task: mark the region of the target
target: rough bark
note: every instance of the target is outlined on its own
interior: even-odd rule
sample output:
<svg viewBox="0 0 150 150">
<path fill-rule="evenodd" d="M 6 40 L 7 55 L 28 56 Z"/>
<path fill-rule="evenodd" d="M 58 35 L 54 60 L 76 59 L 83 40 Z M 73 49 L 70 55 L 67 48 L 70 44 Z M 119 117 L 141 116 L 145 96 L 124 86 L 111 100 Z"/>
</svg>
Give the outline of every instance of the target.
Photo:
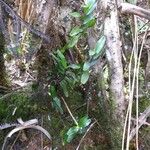
<svg viewBox="0 0 150 150">
<path fill-rule="evenodd" d="M 56 49 L 60 47 L 63 40 L 63 35 L 64 34 L 60 33 L 61 28 L 59 27 L 59 23 L 57 22 L 58 18 L 59 8 L 58 4 L 56 0 L 48 0 L 44 2 L 46 3 L 41 3 L 37 0 L 37 4 L 35 5 L 39 4 L 37 8 L 37 14 L 39 14 L 37 21 L 39 25 L 40 30 L 42 31 L 47 35 L 51 37 L 51 40 L 49 44 L 48 42 L 43 40 L 40 45 L 39 49 L 36 56 L 37 59 L 36 64 L 38 72 L 37 78 L 39 90 L 40 92 L 40 96 L 37 97 L 41 97 L 46 100 L 48 95 L 48 87 L 50 83 L 50 81 L 48 81 L 49 75 L 49 71 L 52 70 L 53 64 L 51 54 L 51 52 L 56 50 Z M 45 97 L 46 98 L 43 98 L 43 93 Z"/>
<path fill-rule="evenodd" d="M 121 41 L 120 37 L 119 28 L 118 13 L 116 3 L 115 1 L 111 2 L 108 0 L 107 7 L 108 8 L 110 9 L 109 12 L 108 16 L 105 18 L 104 33 L 107 39 L 106 46 L 106 54 L 109 66 L 110 72 L 110 81 L 111 99 L 114 101 L 115 105 L 116 117 L 118 117 L 122 120 L 120 121 L 123 122 L 125 106 L 124 94 L 123 89 L 124 85 L 123 72 L 121 51 L 122 51 L 121 45 Z"/>
<path fill-rule="evenodd" d="M 125 105 L 124 93 L 123 91 L 124 85 L 123 72 L 121 51 L 122 51 L 119 29 L 118 13 L 117 6 L 120 2 L 121 1 L 109 0 L 104 0 L 106 1 L 102 1 L 104 11 L 106 16 L 104 22 L 104 36 L 105 34 L 107 40 L 106 43 L 106 56 L 108 65 L 109 73 L 110 84 L 109 87 L 110 87 L 109 92 L 109 100 L 104 102 L 100 103 L 103 104 L 103 108 L 106 108 L 105 112 L 103 111 L 102 111 L 105 123 L 104 130 L 105 134 L 110 140 L 110 145 L 109 149 L 116 150 L 120 150 L 121 148 L 121 144 L 123 128 L 124 117 Z M 104 86 L 101 82 L 100 87 Z"/>
</svg>

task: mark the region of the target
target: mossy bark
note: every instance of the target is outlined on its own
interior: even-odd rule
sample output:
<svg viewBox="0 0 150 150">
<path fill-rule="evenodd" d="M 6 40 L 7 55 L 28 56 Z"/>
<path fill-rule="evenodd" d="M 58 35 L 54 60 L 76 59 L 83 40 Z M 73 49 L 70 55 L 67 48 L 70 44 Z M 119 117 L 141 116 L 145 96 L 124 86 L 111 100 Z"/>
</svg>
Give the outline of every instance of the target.
<svg viewBox="0 0 150 150">
<path fill-rule="evenodd" d="M 7 86 L 6 69 L 5 71 L 4 57 L 3 54 L 4 54 L 4 50 L 5 40 L 1 30 L 0 31 L 0 86 Z"/>
<path fill-rule="evenodd" d="M 120 118 L 117 117 L 116 114 L 115 108 L 116 104 L 115 105 L 115 100 L 111 98 L 111 93 L 109 89 L 109 93 L 106 85 L 110 84 L 106 82 L 109 82 L 104 78 L 104 74 L 106 74 L 106 72 L 103 72 L 103 68 L 101 64 L 97 65 L 97 71 L 98 71 L 96 76 L 98 85 L 96 90 L 99 91 L 98 95 L 99 103 L 99 107 L 98 120 L 101 127 L 101 133 L 105 138 L 105 147 L 103 143 L 102 148 L 104 150 L 112 149 L 110 150 L 120 150 L 122 145 L 122 141 L 123 125 L 121 120 L 120 122 Z"/>
<path fill-rule="evenodd" d="M 116 117 L 115 111 L 115 107 L 114 100 L 108 99 L 107 97 L 105 84 L 106 84 L 103 76 L 103 72 L 100 72 L 98 76 L 98 85 L 99 91 L 101 94 L 99 96 L 99 107 L 100 105 L 99 114 L 99 120 L 101 121 L 100 123 L 102 128 L 102 132 L 107 140 L 107 149 L 116 150 L 121 150 L 122 141 L 122 137 L 123 129 L 122 122 L 120 122 L 120 119 Z"/>
</svg>

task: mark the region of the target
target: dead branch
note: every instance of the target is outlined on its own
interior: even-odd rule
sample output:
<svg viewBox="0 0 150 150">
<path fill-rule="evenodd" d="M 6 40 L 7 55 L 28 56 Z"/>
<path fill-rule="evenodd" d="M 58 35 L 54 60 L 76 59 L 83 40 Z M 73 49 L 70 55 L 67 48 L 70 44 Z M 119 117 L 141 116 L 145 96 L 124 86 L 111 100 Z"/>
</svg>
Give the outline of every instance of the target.
<svg viewBox="0 0 150 150">
<path fill-rule="evenodd" d="M 143 18 L 150 20 L 150 11 L 137 6 L 136 6 L 132 4 L 126 3 L 121 3 L 119 7 L 120 12 L 124 14 L 129 14 L 136 15 Z"/>
<path fill-rule="evenodd" d="M 139 124 L 138 125 L 138 130 L 144 123 L 145 125 L 145 123 L 147 119 L 150 115 L 150 106 L 146 108 L 146 109 L 141 115 L 138 119 Z M 132 140 L 136 133 L 136 128 L 137 127 L 133 128 L 130 134 L 130 140 Z"/>
</svg>

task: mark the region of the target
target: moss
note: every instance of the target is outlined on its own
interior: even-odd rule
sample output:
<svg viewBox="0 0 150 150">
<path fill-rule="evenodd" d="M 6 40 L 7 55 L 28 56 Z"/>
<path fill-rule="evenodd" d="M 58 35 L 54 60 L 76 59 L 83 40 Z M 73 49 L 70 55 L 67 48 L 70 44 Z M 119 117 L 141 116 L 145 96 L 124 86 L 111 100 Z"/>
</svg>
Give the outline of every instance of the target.
<svg viewBox="0 0 150 150">
<path fill-rule="evenodd" d="M 17 121 L 15 120 L 21 117 L 24 120 L 28 120 L 34 117 L 36 117 L 36 118 L 41 114 L 45 113 L 46 110 L 48 113 L 48 109 L 45 109 L 49 106 L 45 105 L 47 106 L 42 105 L 32 97 L 33 93 L 31 85 L 28 86 L 20 90 L 12 92 L 0 97 L 0 124 L 5 122 L 9 123 L 10 122 Z"/>
<path fill-rule="evenodd" d="M 4 45 L 5 47 L 5 41 L 2 33 L 0 30 L 0 71 L 1 69 L 0 74 L 0 85 L 3 86 L 7 86 L 7 78 L 5 69 L 4 60 L 3 54 L 4 54 L 5 49 Z"/>
<path fill-rule="evenodd" d="M 109 91 L 109 93 L 105 90 L 107 89 L 109 90 L 108 83 L 108 71 L 106 72 L 101 72 L 98 76 L 98 85 L 96 89 L 99 89 L 99 98 L 98 96 L 99 102 L 99 111 L 97 114 L 99 122 L 101 126 L 101 132 L 107 140 L 104 146 L 102 143 L 100 150 L 101 149 L 105 148 L 103 149 L 119 150 L 121 149 L 122 141 L 121 142 L 122 137 L 123 127 L 121 123 L 120 118 L 117 118 L 116 115 L 116 106 L 115 101 L 111 92 Z M 108 94 L 109 94 L 109 98 L 108 99 Z"/>
<path fill-rule="evenodd" d="M 21 117 L 22 119 L 26 119 L 30 117 L 28 116 L 33 115 L 30 113 L 33 113 L 36 109 L 36 105 L 32 105 L 30 104 L 30 100 L 27 94 L 22 92 L 20 93 L 15 93 L 10 96 L 9 100 L 4 99 L 0 101 L 0 114 L 1 114 L 0 118 L 1 122 L 7 122 L 12 120 L 16 120 L 16 119 Z"/>
<path fill-rule="evenodd" d="M 143 96 L 143 97 L 139 99 L 139 111 L 138 109 L 139 113 L 139 114 L 144 112 L 145 109 L 149 106 L 150 106 L 150 102 L 149 97 L 145 96 Z M 133 116 L 136 116 L 136 103 L 134 100 L 133 107 Z"/>
</svg>

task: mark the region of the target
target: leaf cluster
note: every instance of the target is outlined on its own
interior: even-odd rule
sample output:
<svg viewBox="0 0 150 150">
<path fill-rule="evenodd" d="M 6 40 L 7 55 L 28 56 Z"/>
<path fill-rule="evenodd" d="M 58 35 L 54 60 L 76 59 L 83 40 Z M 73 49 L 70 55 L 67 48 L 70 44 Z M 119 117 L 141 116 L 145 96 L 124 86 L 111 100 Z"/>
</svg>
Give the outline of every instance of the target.
<svg viewBox="0 0 150 150">
<path fill-rule="evenodd" d="M 80 119 L 78 122 L 78 124 L 70 128 L 66 131 L 64 131 L 62 132 L 63 144 L 65 144 L 71 142 L 76 135 L 81 134 L 85 131 L 86 127 L 89 126 L 90 122 L 91 124 L 91 119 L 88 118 L 88 116 L 85 116 L 81 118 Z"/>
<path fill-rule="evenodd" d="M 94 13 L 93 13 L 96 7 L 96 0 L 85 0 L 84 6 L 83 4 L 82 6 L 82 12 L 72 12 L 70 15 L 73 17 L 80 19 L 81 23 L 80 25 L 73 27 L 69 34 L 69 39 L 65 46 L 61 48 L 52 54 L 51 54 L 53 59 L 56 76 L 61 78 L 62 79 L 55 82 L 52 82 L 49 87 L 49 94 L 52 99 L 52 105 L 56 110 L 62 114 L 63 113 L 63 109 L 61 105 L 60 94 L 62 90 L 65 97 L 69 97 L 69 91 L 74 89 L 74 87 L 81 84 L 85 84 L 88 80 L 90 75 L 91 67 L 97 62 L 98 58 L 102 55 L 104 51 L 104 47 L 106 39 L 103 35 L 97 42 L 94 49 L 89 50 L 88 53 L 87 60 L 82 60 L 82 62 L 78 63 L 73 63 L 73 64 L 68 61 L 66 57 L 66 54 L 68 50 L 73 50 L 76 46 L 81 38 L 86 35 L 88 29 L 94 26 L 96 22 L 96 18 L 94 17 Z M 71 141 L 77 134 L 80 134 L 84 132 L 86 127 L 90 124 L 91 120 L 86 116 L 79 119 L 78 124 L 72 127 L 67 131 L 63 131 L 62 135 L 64 144 Z M 54 72 L 50 73 L 53 74 Z"/>
</svg>

